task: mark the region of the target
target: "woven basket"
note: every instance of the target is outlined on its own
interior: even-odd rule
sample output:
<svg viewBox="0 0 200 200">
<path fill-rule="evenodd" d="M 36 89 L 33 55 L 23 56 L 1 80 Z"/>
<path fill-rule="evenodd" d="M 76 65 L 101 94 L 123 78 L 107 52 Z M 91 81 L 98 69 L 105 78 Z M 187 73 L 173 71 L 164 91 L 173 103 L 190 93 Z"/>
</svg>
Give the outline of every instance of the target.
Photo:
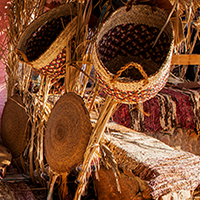
<svg viewBox="0 0 200 200">
<path fill-rule="evenodd" d="M 68 42 L 73 39 L 76 30 L 77 22 L 77 12 L 76 3 L 66 3 L 68 4 L 61 5 L 53 9 L 46 12 L 40 16 L 29 25 L 25 30 L 21 36 L 17 46 L 17 54 L 20 60 L 30 65 L 34 68 L 39 70 L 40 73 L 51 76 L 55 77 L 62 76 L 65 72 L 65 66 L 64 68 L 66 53 L 65 47 Z"/>
<path fill-rule="evenodd" d="M 2 142 L 5 147 L 9 149 L 13 157 L 14 158 L 18 157 L 24 150 L 30 137 L 30 125 L 27 114 L 25 110 L 23 105 L 22 100 L 19 94 L 16 94 L 9 98 L 4 107 L 2 116 L 1 121 L 1 134 Z"/>
<path fill-rule="evenodd" d="M 140 191 L 141 193 L 139 185 L 136 179 L 132 176 L 133 177 L 125 175 L 127 174 L 122 173 L 120 174 L 119 183 L 121 191 L 120 193 L 117 189 L 116 179 L 115 177 L 112 169 L 106 169 L 105 167 L 101 167 L 99 171 L 98 172 L 99 177 L 98 181 L 96 178 L 94 181 L 95 190 L 97 194 L 98 200 L 111 200 L 109 199 L 116 200 L 124 200 L 137 199 L 137 195 Z M 142 197 L 139 199 L 143 199 Z"/>
<path fill-rule="evenodd" d="M 97 72 L 97 76 L 100 83 L 103 87 L 106 93 L 111 96 L 116 100 L 125 103 L 134 103 L 143 102 L 151 98 L 157 94 L 157 92 L 163 88 L 169 75 L 173 48 L 174 44 L 174 34 L 171 22 L 166 26 L 154 47 L 155 41 L 167 19 L 166 15 L 162 10 L 157 8 L 153 12 L 151 7 L 147 5 L 137 5 L 132 7 L 129 11 L 126 11 L 126 7 L 123 7 L 114 12 L 110 17 L 103 25 L 98 34 L 97 39 L 94 45 L 93 59 L 95 68 Z"/>
<path fill-rule="evenodd" d="M 92 128 L 90 120 L 89 114 L 82 98 L 78 95 L 74 93 L 66 93 L 57 101 L 49 117 L 45 134 L 45 154 L 47 162 L 53 171 L 59 173 L 69 172 L 75 167 L 79 165 L 83 162 L 84 154 L 91 134 Z"/>
</svg>

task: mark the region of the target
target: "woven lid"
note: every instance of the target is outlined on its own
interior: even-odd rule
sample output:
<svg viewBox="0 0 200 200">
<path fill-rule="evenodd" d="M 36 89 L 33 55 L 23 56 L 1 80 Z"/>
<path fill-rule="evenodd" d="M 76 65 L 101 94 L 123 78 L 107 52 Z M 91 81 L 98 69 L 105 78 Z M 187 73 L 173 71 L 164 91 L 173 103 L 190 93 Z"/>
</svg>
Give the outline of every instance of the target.
<svg viewBox="0 0 200 200">
<path fill-rule="evenodd" d="M 81 97 L 74 93 L 66 93 L 57 101 L 50 115 L 48 120 L 47 125 L 45 136 L 45 154 L 47 162 L 52 170 L 58 173 L 67 172 L 83 162 L 84 156 L 85 151 L 91 134 L 92 128 L 88 112 L 85 106 L 84 102 Z"/>
<path fill-rule="evenodd" d="M 26 112 L 25 111 L 20 95 L 16 94 L 15 95 L 9 98 L 5 105 L 2 116 L 1 123 L 1 132 L 2 142 L 5 147 L 9 149 L 15 159 L 17 157 L 23 152 L 27 144 L 27 141 L 30 135 L 30 125 L 28 122 L 28 117 Z"/>
</svg>

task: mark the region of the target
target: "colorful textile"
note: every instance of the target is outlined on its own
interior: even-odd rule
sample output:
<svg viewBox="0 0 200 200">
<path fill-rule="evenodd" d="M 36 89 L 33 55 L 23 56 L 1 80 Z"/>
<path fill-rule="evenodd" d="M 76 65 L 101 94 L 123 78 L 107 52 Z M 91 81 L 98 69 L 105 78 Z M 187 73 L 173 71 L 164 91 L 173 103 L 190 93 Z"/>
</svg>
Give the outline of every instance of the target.
<svg viewBox="0 0 200 200">
<path fill-rule="evenodd" d="M 139 176 L 141 179 L 146 181 L 151 190 L 152 199 L 162 199 L 161 196 L 167 194 L 171 192 L 175 192 L 183 198 L 174 198 L 177 199 L 190 199 L 182 197 L 181 192 L 189 190 L 192 193 L 197 187 L 200 183 L 200 157 L 195 155 L 191 153 L 180 150 L 176 150 L 173 148 L 154 138 L 149 136 L 144 133 L 135 131 L 113 123 L 108 123 L 107 127 L 109 131 L 106 133 L 106 138 L 108 141 L 108 146 L 113 153 L 116 162 L 120 168 L 124 169 L 129 172 L 134 174 L 135 176 Z M 164 198 L 167 199 L 174 199 L 172 198 Z"/>
<path fill-rule="evenodd" d="M 113 120 L 118 123 L 127 127 L 130 127 L 137 131 L 149 132 L 154 131 L 166 130 L 167 131 L 178 126 L 194 130 L 199 132 L 199 119 L 200 121 L 199 112 L 200 107 L 199 102 L 200 95 L 198 91 L 192 90 L 181 90 L 166 87 L 160 91 L 155 97 L 143 103 L 138 104 L 139 110 L 134 103 L 126 106 L 124 105 L 118 108 L 113 117 Z M 117 113 L 120 113 L 121 119 L 120 117 L 116 117 Z M 149 113 L 148 117 L 145 113 Z M 142 109 L 145 112 L 141 112 Z"/>
</svg>

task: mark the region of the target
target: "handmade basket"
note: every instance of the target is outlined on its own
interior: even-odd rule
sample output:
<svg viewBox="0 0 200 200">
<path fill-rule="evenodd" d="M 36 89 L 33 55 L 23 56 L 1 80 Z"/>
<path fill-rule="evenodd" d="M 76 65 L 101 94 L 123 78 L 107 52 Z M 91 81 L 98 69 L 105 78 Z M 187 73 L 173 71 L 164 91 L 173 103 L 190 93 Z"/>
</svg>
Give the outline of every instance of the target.
<svg viewBox="0 0 200 200">
<path fill-rule="evenodd" d="M 77 22 L 77 12 L 76 3 L 66 3 L 46 12 L 40 16 L 29 25 L 25 30 L 21 36 L 17 46 L 17 54 L 20 60 L 30 65 L 44 75 L 48 75 L 54 77 L 59 77 L 64 75 L 65 71 L 66 52 L 65 47 L 67 43 L 73 39 L 76 30 Z"/>
<path fill-rule="evenodd" d="M 174 34 L 171 22 L 169 22 L 155 44 L 156 39 L 165 23 L 167 19 L 166 15 L 162 10 L 158 8 L 154 11 L 149 5 L 137 5 L 132 7 L 129 11 L 126 11 L 126 7 L 123 7 L 114 12 L 103 25 L 98 34 L 94 44 L 93 59 L 99 82 L 103 87 L 106 93 L 111 96 L 116 100 L 125 103 L 134 103 L 143 102 L 151 98 L 157 94 L 157 92 L 163 88 L 166 82 L 170 72 L 170 67 L 174 42 Z"/>
<path fill-rule="evenodd" d="M 24 150 L 27 144 L 30 137 L 30 129 L 31 131 L 29 120 L 23 104 L 22 99 L 19 94 L 15 94 L 9 98 L 4 107 L 2 116 L 1 121 L 1 133 L 2 143 L 5 147 L 9 149 L 13 157 L 14 158 L 18 157 Z"/>
<path fill-rule="evenodd" d="M 98 172 L 99 178 L 94 180 L 94 184 L 96 193 L 98 198 L 98 200 L 111 200 L 109 199 L 116 200 L 122 200 L 139 199 L 143 199 L 142 196 L 142 192 L 140 198 L 137 198 L 138 193 L 141 192 L 139 184 L 137 180 L 133 175 L 131 176 L 129 176 L 123 173 L 120 173 L 119 184 L 121 191 L 120 193 L 117 189 L 117 187 L 116 178 L 114 174 L 112 169 L 108 169 L 103 166 L 102 165 L 100 169 Z"/>
<path fill-rule="evenodd" d="M 82 98 L 78 95 L 74 93 L 70 92 L 71 93 L 65 93 L 56 103 L 49 117 L 45 134 L 45 155 L 48 163 L 51 169 L 55 172 L 59 173 L 70 172 L 74 167 L 78 166 L 83 162 L 84 156 L 85 151 L 89 141 L 92 130 L 89 114 Z"/>
</svg>

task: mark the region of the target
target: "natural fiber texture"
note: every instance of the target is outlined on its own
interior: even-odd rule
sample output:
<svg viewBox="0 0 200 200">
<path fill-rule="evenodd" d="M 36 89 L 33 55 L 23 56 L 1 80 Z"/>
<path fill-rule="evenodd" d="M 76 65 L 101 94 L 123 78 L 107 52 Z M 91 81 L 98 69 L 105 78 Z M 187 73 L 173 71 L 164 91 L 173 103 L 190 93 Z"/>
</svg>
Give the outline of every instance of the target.
<svg viewBox="0 0 200 200">
<path fill-rule="evenodd" d="M 134 105 L 130 105 L 126 107 L 131 117 L 131 126 L 134 130 L 147 132 L 152 131 L 157 131 L 164 130 L 168 131 L 178 126 L 185 128 L 194 130 L 199 132 L 199 120 L 200 122 L 199 113 L 199 101 L 200 95 L 198 91 L 185 89 L 181 90 L 176 88 L 176 89 L 165 87 L 153 98 L 147 101 L 140 105 L 141 109 L 150 114 L 148 117 L 136 108 L 134 110 Z M 113 118 L 116 122 L 117 118 Z M 126 124 L 120 123 L 124 125 Z"/>
<path fill-rule="evenodd" d="M 108 20 L 104 23 L 97 36 L 97 39 L 94 45 L 94 54 L 93 52 L 94 65 L 97 72 L 99 81 L 107 94 L 112 96 L 116 100 L 126 103 L 136 103 L 145 101 L 156 95 L 156 94 L 165 84 L 169 74 L 172 51 L 174 43 L 174 38 L 172 24 L 168 23 L 166 27 L 156 43 L 154 43 L 160 31 L 164 25 L 167 19 L 166 15 L 160 8 L 153 12 L 151 7 L 146 5 L 135 5 L 127 12 L 125 7 L 120 8 L 110 16 Z M 113 78 L 118 71 L 125 65 L 132 62 L 137 63 L 143 67 L 143 70 L 148 74 L 148 79 L 144 81 L 140 69 L 139 71 L 133 66 L 123 72 L 119 78 L 113 82 Z"/>
<path fill-rule="evenodd" d="M 105 167 L 101 167 L 101 168 L 98 172 L 99 176 L 99 180 L 96 180 L 94 181 L 95 189 L 97 193 L 98 200 L 128 200 L 136 198 L 136 197 L 140 190 L 139 185 L 139 184 L 135 178 L 134 177 L 130 177 L 126 175 L 123 173 L 120 175 L 119 182 L 121 190 L 121 194 L 117 189 L 116 179 L 115 177 L 112 169 L 106 169 Z"/>
<path fill-rule="evenodd" d="M 187 190 L 194 191 L 200 183 L 199 176 L 200 178 L 200 157 L 190 153 L 182 151 L 176 150 L 168 146 L 156 139 L 146 135 L 143 133 L 134 131 L 114 123 L 109 123 L 108 128 L 109 134 L 106 134 L 106 138 L 109 140 L 110 144 L 108 145 L 110 149 L 113 153 L 119 166 L 126 169 L 142 179 L 147 181 L 149 187 L 152 189 L 151 194 L 154 200 L 168 193 L 172 192 L 176 192 L 180 195 L 181 191 Z"/>
<path fill-rule="evenodd" d="M 44 72 L 45 76 L 46 74 L 54 76 L 63 75 L 65 69 L 63 67 L 66 55 L 64 48 L 67 44 L 73 37 L 75 33 L 76 29 L 77 22 L 76 13 L 76 3 L 67 3 L 44 13 L 31 23 L 26 29 L 21 36 L 17 46 L 17 53 L 20 60 L 29 64 L 37 69 L 41 69 L 40 72 Z"/>
<path fill-rule="evenodd" d="M 84 102 L 81 97 L 74 93 L 66 93 L 57 101 L 49 117 L 46 130 L 45 137 L 45 154 L 47 162 L 53 171 L 60 173 L 64 172 L 68 172 L 75 167 L 83 162 L 83 157 L 91 134 L 92 128 L 89 117 L 88 112 L 85 106 Z"/>
<path fill-rule="evenodd" d="M 93 161 L 99 159 L 99 148 L 100 142 L 104 133 L 104 131 L 106 127 L 106 125 L 110 118 L 112 114 L 118 103 L 109 96 L 108 95 L 105 99 L 104 105 L 102 106 L 100 114 L 91 135 L 86 151 L 84 157 L 84 161 L 82 165 L 81 170 L 78 177 L 79 184 L 75 194 L 75 196 L 74 200 L 79 200 L 81 196 L 85 189 L 88 182 L 88 178 L 87 180 L 88 174 L 92 173 L 91 172 L 91 166 Z"/>
<path fill-rule="evenodd" d="M 21 99 L 20 95 L 16 94 L 15 95 L 9 98 L 5 105 L 2 116 L 1 123 L 1 134 L 2 142 L 5 147 L 9 149 L 12 154 L 13 158 L 17 157 L 22 153 L 26 146 L 29 138 L 30 136 L 30 125 L 28 121 L 28 117 Z"/>
<path fill-rule="evenodd" d="M 12 157 L 11 153 L 7 148 L 2 145 L 0 145 L 0 169 L 3 168 L 4 168 L 9 165 L 11 164 Z"/>
</svg>

